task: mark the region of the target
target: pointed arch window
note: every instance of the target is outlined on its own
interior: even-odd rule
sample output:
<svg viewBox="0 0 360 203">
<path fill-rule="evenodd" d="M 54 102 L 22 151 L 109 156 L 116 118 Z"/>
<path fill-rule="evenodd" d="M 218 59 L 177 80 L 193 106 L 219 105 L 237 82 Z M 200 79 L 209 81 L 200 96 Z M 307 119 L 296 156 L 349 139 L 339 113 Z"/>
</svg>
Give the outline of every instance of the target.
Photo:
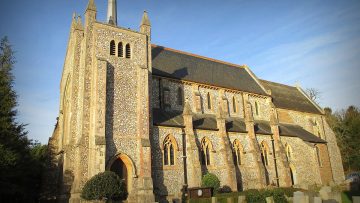
<svg viewBox="0 0 360 203">
<path fill-rule="evenodd" d="M 179 105 L 183 105 L 183 91 L 181 87 L 178 87 L 177 92 L 177 104 Z"/>
<path fill-rule="evenodd" d="M 321 154 L 319 147 L 320 146 L 315 146 L 317 159 L 318 161 L 319 166 L 322 166 L 321 156 L 320 152 Z"/>
<path fill-rule="evenodd" d="M 241 165 L 242 163 L 242 147 L 240 141 L 236 139 L 233 143 L 233 151 L 234 163 L 237 165 Z"/>
<path fill-rule="evenodd" d="M 209 139 L 205 137 L 204 137 L 201 142 L 201 161 L 202 165 L 210 165 L 211 163 L 211 157 L 212 145 Z"/>
<path fill-rule="evenodd" d="M 115 45 L 115 41 L 113 39 L 110 43 L 110 55 L 115 55 L 115 49 L 116 49 Z"/>
<path fill-rule="evenodd" d="M 126 44 L 126 48 L 125 46 L 126 52 L 126 58 L 131 58 L 131 51 L 130 44 Z"/>
<path fill-rule="evenodd" d="M 207 105 L 209 110 L 213 108 L 212 107 L 211 96 L 209 92 L 207 94 Z"/>
<path fill-rule="evenodd" d="M 269 149 L 266 143 L 263 141 L 261 144 L 261 155 L 262 161 L 265 166 L 268 166 L 269 162 L 268 164 L 268 157 Z"/>
<path fill-rule="evenodd" d="M 177 149 L 177 145 L 175 140 L 172 136 L 168 135 L 164 140 L 163 145 L 163 153 L 164 151 L 163 161 L 164 165 L 170 166 L 175 165 L 175 153 Z"/>
<path fill-rule="evenodd" d="M 233 112 L 236 113 L 237 112 L 236 99 L 234 95 L 232 99 L 233 107 Z"/>
<path fill-rule="evenodd" d="M 123 44 L 124 43 L 120 42 L 118 44 L 118 57 L 123 57 Z"/>
</svg>

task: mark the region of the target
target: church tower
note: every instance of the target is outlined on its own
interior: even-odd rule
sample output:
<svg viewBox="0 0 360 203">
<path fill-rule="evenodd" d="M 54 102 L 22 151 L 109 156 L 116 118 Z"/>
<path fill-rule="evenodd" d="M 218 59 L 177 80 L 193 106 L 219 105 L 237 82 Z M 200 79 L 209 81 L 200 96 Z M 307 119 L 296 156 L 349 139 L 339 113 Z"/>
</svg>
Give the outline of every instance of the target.
<svg viewBox="0 0 360 203">
<path fill-rule="evenodd" d="M 58 123 L 50 142 L 58 156 L 61 189 L 57 192 L 60 200 L 66 202 L 79 202 L 81 190 L 85 183 L 92 177 L 100 172 L 108 170 L 117 173 L 126 183 L 128 194 L 127 202 L 154 202 L 153 183 L 151 176 L 150 121 L 149 83 L 151 85 L 151 49 L 150 32 L 151 26 L 147 13 L 144 12 L 139 32 L 117 26 L 117 0 L 108 0 L 108 11 L 106 23 L 98 22 L 96 18 L 97 10 L 94 0 L 89 0 L 85 13 L 85 21 L 83 26 L 80 18 L 74 14 L 60 88 L 61 105 Z"/>
</svg>

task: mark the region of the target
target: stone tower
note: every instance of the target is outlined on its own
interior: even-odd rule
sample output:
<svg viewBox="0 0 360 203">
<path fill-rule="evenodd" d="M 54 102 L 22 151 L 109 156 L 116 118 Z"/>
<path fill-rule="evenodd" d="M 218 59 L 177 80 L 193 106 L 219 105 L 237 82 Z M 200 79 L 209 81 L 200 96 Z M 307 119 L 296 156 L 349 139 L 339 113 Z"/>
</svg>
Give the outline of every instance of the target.
<svg viewBox="0 0 360 203">
<path fill-rule="evenodd" d="M 64 202 L 79 202 L 81 189 L 88 179 L 100 172 L 107 170 L 116 172 L 121 178 L 125 180 L 128 192 L 128 202 L 153 202 L 154 198 L 151 174 L 151 156 L 149 136 L 150 120 L 149 84 L 151 80 L 151 60 L 150 23 L 146 11 L 141 22 L 140 31 L 135 31 L 117 26 L 116 11 L 116 0 L 109 0 L 107 23 L 97 22 L 96 15 L 97 11 L 94 0 L 89 0 L 85 15 L 85 22 L 83 26 L 80 18 L 74 14 L 60 88 L 61 105 L 57 130 L 55 130 L 51 142 L 58 155 L 59 167 L 62 171 L 59 184 L 61 188 L 59 192 L 60 199 Z"/>
</svg>

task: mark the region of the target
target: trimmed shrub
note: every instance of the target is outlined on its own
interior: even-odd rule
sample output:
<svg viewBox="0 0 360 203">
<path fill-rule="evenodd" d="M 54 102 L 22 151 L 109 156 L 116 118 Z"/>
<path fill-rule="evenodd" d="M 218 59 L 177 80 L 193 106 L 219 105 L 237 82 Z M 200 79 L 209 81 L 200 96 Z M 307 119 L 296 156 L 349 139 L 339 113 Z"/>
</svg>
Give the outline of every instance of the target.
<svg viewBox="0 0 360 203">
<path fill-rule="evenodd" d="M 94 176 L 86 182 L 85 186 L 82 190 L 81 197 L 86 200 L 100 200 L 104 198 L 106 198 L 112 200 L 122 200 L 126 199 L 127 195 L 126 188 L 124 181 L 120 179 L 120 178 L 116 173 L 109 171 L 105 171 Z"/>
<path fill-rule="evenodd" d="M 265 198 L 264 193 L 263 193 L 258 190 L 254 189 L 250 189 L 246 191 L 245 192 L 246 200 L 247 202 L 256 203 L 266 203 L 266 199 Z"/>
<path fill-rule="evenodd" d="M 211 187 L 213 188 L 215 193 L 217 192 L 220 187 L 220 181 L 216 175 L 211 173 L 206 173 L 202 178 L 202 187 Z"/>
<path fill-rule="evenodd" d="M 286 203 L 288 202 L 285 196 L 285 193 L 283 189 L 281 188 L 277 188 L 273 190 L 272 191 L 272 195 L 274 199 L 275 202 L 278 203 Z"/>
<path fill-rule="evenodd" d="M 271 195 L 274 199 L 274 202 L 279 203 L 286 203 L 288 202 L 285 196 L 285 188 L 275 188 L 273 189 L 264 189 L 260 190 L 252 189 L 245 191 L 246 200 L 247 202 L 262 203 L 266 203 L 266 197 L 271 197 Z"/>
<path fill-rule="evenodd" d="M 219 193 L 231 193 L 232 191 L 230 187 L 226 185 L 225 185 L 220 188 L 218 190 Z"/>
</svg>

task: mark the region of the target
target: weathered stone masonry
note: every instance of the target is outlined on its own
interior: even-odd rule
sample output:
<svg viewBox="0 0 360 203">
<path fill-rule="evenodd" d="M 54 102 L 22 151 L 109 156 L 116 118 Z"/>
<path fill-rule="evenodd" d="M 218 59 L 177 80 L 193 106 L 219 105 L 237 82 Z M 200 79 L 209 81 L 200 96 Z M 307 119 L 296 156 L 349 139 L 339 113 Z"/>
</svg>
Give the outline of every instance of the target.
<svg viewBox="0 0 360 203">
<path fill-rule="evenodd" d="M 197 187 L 201 185 L 201 176 L 208 172 L 216 174 L 219 178 L 222 186 L 228 186 L 234 191 L 255 188 L 263 188 L 269 185 L 285 187 L 293 186 L 305 188 L 313 184 L 341 183 L 345 178 L 335 136 L 326 122 L 321 108 L 307 97 L 300 87 L 289 86 L 258 79 L 247 66 L 241 66 L 151 44 L 151 24 L 145 11 L 138 31 L 118 27 L 115 20 L 106 23 L 98 22 L 96 18 L 97 11 L 93 0 L 90 0 L 86 9 L 84 26 L 80 17 L 75 15 L 73 17 L 60 87 L 60 108 L 58 121 L 53 134 L 49 141 L 49 146 L 56 156 L 53 171 L 49 171 L 49 177 L 56 180 L 46 180 L 47 196 L 56 196 L 60 202 L 81 202 L 80 193 L 86 181 L 96 174 L 106 170 L 112 170 L 125 180 L 129 194 L 127 202 L 162 202 L 182 198 L 186 187 Z"/>
</svg>

